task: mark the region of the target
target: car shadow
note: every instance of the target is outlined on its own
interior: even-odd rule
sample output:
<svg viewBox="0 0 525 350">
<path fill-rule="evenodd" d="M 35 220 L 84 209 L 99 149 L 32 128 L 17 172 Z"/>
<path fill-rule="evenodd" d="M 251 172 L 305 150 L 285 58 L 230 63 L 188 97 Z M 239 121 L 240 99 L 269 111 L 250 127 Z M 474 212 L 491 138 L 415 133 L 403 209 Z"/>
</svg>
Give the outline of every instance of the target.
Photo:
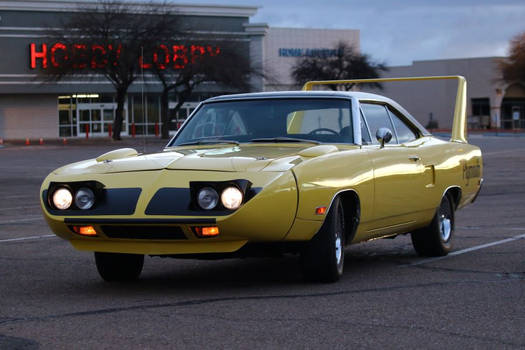
<svg viewBox="0 0 525 350">
<path fill-rule="evenodd" d="M 248 290 L 263 290 L 282 289 L 282 287 L 302 289 L 314 286 L 330 286 L 331 284 L 316 283 L 305 281 L 301 273 L 300 262 L 298 256 L 287 255 L 282 257 L 262 258 L 253 258 L 218 260 L 199 260 L 159 258 L 146 258 L 144 271 L 138 281 L 105 283 L 100 278 L 93 287 L 107 289 L 125 289 L 126 293 L 135 292 L 149 292 L 153 294 L 178 291 L 183 294 L 188 292 L 213 290 L 217 292 L 223 291 Z M 377 250 L 372 244 L 370 248 L 352 249 L 347 249 L 345 253 L 345 272 L 339 283 L 367 279 L 372 275 L 390 274 L 390 269 L 413 262 L 417 257 L 413 250 L 402 247 Z"/>
</svg>

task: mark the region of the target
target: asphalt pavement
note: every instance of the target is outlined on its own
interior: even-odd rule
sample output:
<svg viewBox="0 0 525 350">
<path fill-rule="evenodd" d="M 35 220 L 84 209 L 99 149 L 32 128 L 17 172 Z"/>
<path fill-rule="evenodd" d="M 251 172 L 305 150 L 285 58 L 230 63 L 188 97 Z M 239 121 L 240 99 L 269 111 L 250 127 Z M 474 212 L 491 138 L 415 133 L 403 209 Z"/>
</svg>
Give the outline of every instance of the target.
<svg viewBox="0 0 525 350">
<path fill-rule="evenodd" d="M 355 245 L 346 249 L 345 273 L 340 282 L 333 284 L 308 284 L 301 279 L 297 258 L 292 257 L 236 259 L 214 261 L 180 260 L 147 257 L 141 279 L 133 283 L 105 283 L 98 276 L 91 253 L 75 251 L 67 242 L 53 236 L 41 214 L 38 200 L 40 183 L 51 170 L 68 163 L 94 157 L 119 146 L 116 142 L 96 142 L 78 145 L 6 146 L 0 149 L 0 312 L 0 349 L 98 349 L 102 348 L 151 349 L 274 349 L 278 348 L 317 349 L 333 348 L 440 349 L 450 348 L 473 349 L 502 349 L 525 348 L 525 137 L 472 137 L 471 142 L 481 146 L 484 153 L 484 187 L 476 203 L 457 212 L 455 244 L 452 254 L 442 259 L 425 259 L 417 257 L 407 236 Z M 122 143 L 148 152 L 162 149 L 162 142 L 135 140 Z"/>
</svg>

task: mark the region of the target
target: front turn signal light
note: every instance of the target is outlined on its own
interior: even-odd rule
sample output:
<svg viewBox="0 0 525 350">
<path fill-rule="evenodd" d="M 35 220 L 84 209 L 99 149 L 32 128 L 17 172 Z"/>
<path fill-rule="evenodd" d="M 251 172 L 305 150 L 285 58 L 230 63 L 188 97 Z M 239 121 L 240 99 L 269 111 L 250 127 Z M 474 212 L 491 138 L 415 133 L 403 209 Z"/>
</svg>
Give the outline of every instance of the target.
<svg viewBox="0 0 525 350">
<path fill-rule="evenodd" d="M 93 226 L 72 226 L 73 231 L 78 234 L 80 235 L 87 236 L 95 236 L 98 234 Z"/>
<path fill-rule="evenodd" d="M 194 227 L 194 230 L 197 236 L 201 238 L 214 237 L 219 235 L 219 228 L 216 226 L 207 226 L 209 227 L 197 226 L 199 227 Z"/>
</svg>

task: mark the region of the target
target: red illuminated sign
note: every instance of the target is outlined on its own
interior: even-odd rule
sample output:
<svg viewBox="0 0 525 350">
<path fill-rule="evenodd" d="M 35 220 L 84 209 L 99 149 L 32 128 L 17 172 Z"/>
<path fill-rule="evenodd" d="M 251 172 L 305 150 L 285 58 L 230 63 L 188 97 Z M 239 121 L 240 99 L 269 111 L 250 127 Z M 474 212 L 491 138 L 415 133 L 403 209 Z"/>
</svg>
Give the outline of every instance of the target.
<svg viewBox="0 0 525 350">
<path fill-rule="evenodd" d="M 35 69 L 37 65 L 36 60 L 37 62 L 37 58 L 42 60 L 42 68 L 46 69 L 48 67 L 47 52 L 47 46 L 46 44 L 42 44 L 42 46 L 41 51 L 37 52 L 36 45 L 37 44 L 31 43 L 30 46 L 30 55 L 31 59 L 30 64 L 32 69 Z"/>
<path fill-rule="evenodd" d="M 89 46 L 82 44 L 78 44 L 68 45 L 59 42 L 49 46 L 45 43 L 38 45 L 34 43 L 30 43 L 30 65 L 31 69 L 47 69 L 50 65 L 55 68 L 63 66 L 74 57 L 73 68 L 80 70 L 89 67 L 93 69 L 101 69 L 109 64 L 118 65 L 122 47 L 121 45 L 116 46 L 110 45 L 105 46 L 96 44 Z M 155 66 L 159 69 L 163 70 L 168 68 L 179 69 L 183 69 L 191 61 L 192 64 L 196 63 L 200 57 L 210 56 L 211 57 L 219 55 L 221 51 L 220 47 L 208 45 L 172 45 L 160 44 L 153 52 L 145 57 L 140 57 L 138 63 L 141 68 L 150 69 Z"/>
</svg>

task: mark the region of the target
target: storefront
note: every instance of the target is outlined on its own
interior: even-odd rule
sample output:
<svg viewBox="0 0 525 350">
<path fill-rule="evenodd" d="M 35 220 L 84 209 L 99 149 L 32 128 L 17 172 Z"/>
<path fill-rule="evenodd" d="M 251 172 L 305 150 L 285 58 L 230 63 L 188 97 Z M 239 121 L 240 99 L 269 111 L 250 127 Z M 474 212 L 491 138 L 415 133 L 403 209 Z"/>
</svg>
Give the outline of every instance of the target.
<svg viewBox="0 0 525 350">
<path fill-rule="evenodd" d="M 68 77 L 56 82 L 42 78 L 38 71 L 59 64 L 62 56 L 73 48 L 48 41 L 46 31 L 79 10 L 77 1 L 65 0 L 40 0 L 36 1 L 0 1 L 0 136 L 2 140 L 75 137 L 105 137 L 110 133 L 116 109 L 115 90 L 109 81 L 102 76 L 91 76 L 87 79 Z M 240 43 L 241 53 L 248 57 L 253 68 L 264 72 L 266 79 L 254 75 L 251 82 L 253 91 L 298 89 L 291 77 L 291 69 L 301 58 L 314 56 L 329 57 L 337 43 L 343 41 L 360 51 L 359 29 L 270 28 L 266 23 L 250 23 L 250 19 L 257 11 L 257 7 L 210 5 L 173 5 L 175 10 L 190 30 L 211 38 L 221 38 Z M 464 75 L 468 82 L 468 126 L 472 129 L 492 129 L 523 130 L 525 126 L 525 83 L 504 84 L 500 77 L 497 63 L 501 56 L 444 60 L 416 61 L 408 66 L 389 67 L 384 77 L 434 75 Z M 422 123 L 432 129 L 450 129 L 456 88 L 453 83 L 443 81 L 414 84 L 384 84 L 385 90 L 378 92 L 398 101 Z M 123 135 L 157 135 L 162 126 L 160 101 L 161 85 L 147 69 L 129 88 L 124 109 Z M 210 82 L 199 86 L 178 112 L 175 112 L 176 98 L 172 96 L 169 103 L 169 129 L 172 134 L 201 100 L 233 91 Z M 164 45 L 164 49 L 175 59 L 181 47 Z M 97 0 L 87 0 L 83 4 L 97 5 Z M 207 46 L 189 49 L 198 51 L 212 48 Z M 112 50 L 96 45 L 93 50 Z M 104 64 L 104 62 L 90 62 L 90 64 Z M 142 62 L 146 67 L 153 62 Z"/>
<path fill-rule="evenodd" d="M 43 0 L 39 1 L 0 1 L 0 48 L 2 55 L 0 62 L 0 139 L 86 137 L 107 136 L 111 130 L 116 108 L 114 88 L 106 78 L 100 75 L 66 77 L 57 82 L 44 77 L 41 72 L 59 64 L 74 49 L 82 49 L 80 45 L 70 48 L 59 42 L 50 42 L 47 35 L 48 28 L 59 26 L 67 17 L 81 10 L 76 1 Z M 249 24 L 249 20 L 257 11 L 257 7 L 209 5 L 174 5 L 173 10 L 181 19 L 189 31 L 197 31 L 201 37 L 209 34 L 212 41 L 218 38 L 239 42 L 239 50 L 253 62 L 262 62 L 262 38 L 265 26 Z M 123 136 L 135 134 L 157 135 L 161 126 L 160 113 L 160 101 L 161 85 L 146 68 L 129 88 L 124 110 Z M 176 114 L 174 110 L 176 98 L 170 96 L 169 127 L 174 132 L 180 123 L 196 106 L 202 99 L 231 91 L 212 83 L 205 83 L 200 85 Z M 187 48 L 174 45 L 166 48 L 174 61 L 176 56 L 186 61 L 196 51 L 212 49 L 213 42 L 204 46 L 192 45 Z M 255 89 L 262 90 L 263 86 L 262 78 L 254 78 L 253 84 Z M 83 6 L 96 6 L 98 1 L 83 2 Z M 98 46 L 94 49 L 107 51 L 111 49 Z M 144 69 L 152 63 L 140 62 Z M 183 51 L 189 57 L 184 57 L 177 50 Z M 107 64 L 102 61 L 89 64 Z"/>
<path fill-rule="evenodd" d="M 86 94 L 75 94 L 58 96 L 59 122 L 59 137 L 95 137 L 108 136 L 111 132 L 117 104 L 113 100 L 112 95 Z M 141 95 L 137 94 L 128 95 L 125 111 L 126 118 L 123 123 L 121 136 L 127 136 L 135 134 L 142 135 L 159 135 L 162 122 L 160 118 L 160 97 L 156 94 Z M 174 109 L 177 102 L 173 101 L 169 103 L 170 130 L 174 132 L 182 122 L 197 106 L 199 102 L 185 102 L 176 113 Z"/>
</svg>

